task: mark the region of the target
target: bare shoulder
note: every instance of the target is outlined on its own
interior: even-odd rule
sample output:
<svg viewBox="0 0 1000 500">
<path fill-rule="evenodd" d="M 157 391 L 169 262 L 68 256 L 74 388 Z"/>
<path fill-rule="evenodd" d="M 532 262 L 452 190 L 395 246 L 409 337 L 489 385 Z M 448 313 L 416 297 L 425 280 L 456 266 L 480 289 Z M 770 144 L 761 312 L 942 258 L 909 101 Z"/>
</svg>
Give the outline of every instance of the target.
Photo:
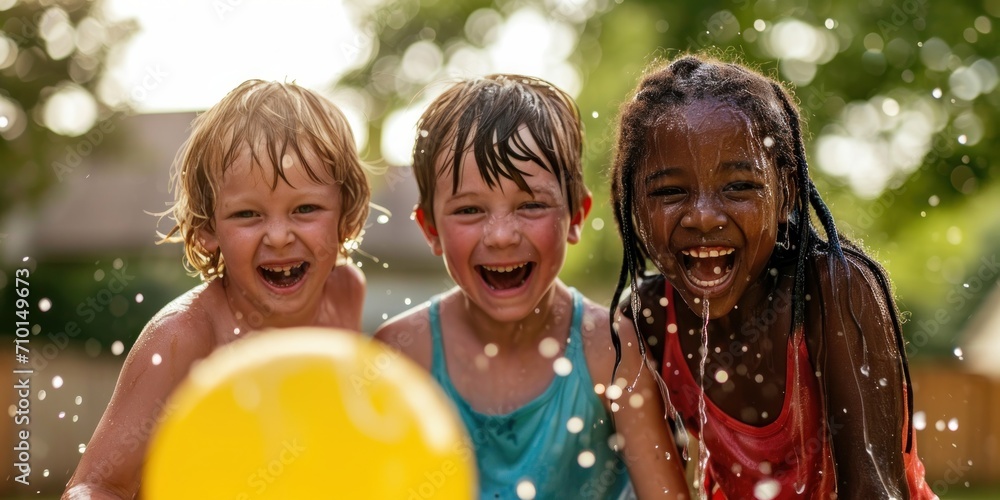
<svg viewBox="0 0 1000 500">
<path fill-rule="evenodd" d="M 429 371 L 431 367 L 433 350 L 430 321 L 430 303 L 424 303 L 391 318 L 380 326 L 374 335 L 375 339 L 404 354 Z"/>
<path fill-rule="evenodd" d="M 221 285 L 217 282 L 197 286 L 173 300 L 153 316 L 144 328 L 130 352 L 129 357 L 154 349 L 166 348 L 161 354 L 161 359 L 165 360 L 170 355 L 172 364 L 187 364 L 210 354 L 218 344 L 216 336 L 218 308 L 227 306 L 222 297 Z"/>
<path fill-rule="evenodd" d="M 584 351 L 593 382 L 605 384 L 610 382 L 616 359 L 616 351 L 611 339 L 609 308 L 584 298 L 583 315 L 581 326 L 581 333 Z"/>
<path fill-rule="evenodd" d="M 335 310 L 336 326 L 360 331 L 363 307 L 366 290 L 366 278 L 362 271 L 352 263 L 345 263 L 336 266 L 331 272 L 327 280 L 326 291 L 330 306 Z"/>
</svg>

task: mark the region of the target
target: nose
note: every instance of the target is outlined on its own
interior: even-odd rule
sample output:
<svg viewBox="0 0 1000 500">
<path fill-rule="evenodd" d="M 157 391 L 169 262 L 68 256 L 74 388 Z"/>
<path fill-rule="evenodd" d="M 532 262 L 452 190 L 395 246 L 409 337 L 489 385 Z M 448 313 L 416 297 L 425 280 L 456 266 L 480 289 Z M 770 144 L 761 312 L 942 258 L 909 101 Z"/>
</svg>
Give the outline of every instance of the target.
<svg viewBox="0 0 1000 500">
<path fill-rule="evenodd" d="M 286 220 L 276 219 L 271 219 L 267 224 L 264 235 L 263 242 L 264 244 L 274 248 L 281 248 L 288 245 L 294 241 L 294 234 L 290 222 Z"/>
<path fill-rule="evenodd" d="M 696 230 L 703 233 L 707 233 L 720 228 L 728 223 L 728 217 L 721 208 L 719 200 L 711 196 L 701 196 L 696 199 L 683 216 L 680 223 L 682 227 Z"/>
<path fill-rule="evenodd" d="M 507 214 L 496 216 L 490 216 L 484 227 L 483 242 L 486 246 L 500 248 L 512 246 L 519 244 L 521 236 L 520 227 L 519 223 L 513 214 Z"/>
</svg>

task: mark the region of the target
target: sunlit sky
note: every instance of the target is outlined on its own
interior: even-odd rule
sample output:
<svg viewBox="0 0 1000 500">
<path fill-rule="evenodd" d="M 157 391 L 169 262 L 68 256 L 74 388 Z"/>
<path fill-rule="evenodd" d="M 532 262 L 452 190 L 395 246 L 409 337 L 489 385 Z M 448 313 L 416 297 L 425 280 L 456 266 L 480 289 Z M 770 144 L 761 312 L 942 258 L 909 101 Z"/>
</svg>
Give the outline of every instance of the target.
<svg viewBox="0 0 1000 500">
<path fill-rule="evenodd" d="M 140 113 L 203 110 L 220 100 L 227 92 L 249 77 L 294 82 L 327 94 L 347 115 L 360 146 L 367 144 L 366 109 L 370 104 L 362 95 L 333 85 L 345 72 L 366 62 L 374 43 L 345 8 L 343 0 L 176 0 L 168 3 L 149 0 L 106 0 L 105 9 L 109 19 L 135 19 L 140 30 L 114 54 L 99 97 L 110 104 L 125 100 Z M 758 46 L 777 61 L 783 79 L 799 87 L 804 106 L 821 105 L 828 97 L 810 86 L 819 66 L 829 61 L 841 48 L 861 40 L 869 56 L 884 59 L 887 49 L 917 54 L 929 69 L 951 71 L 948 88 L 938 88 L 929 93 L 914 93 L 899 87 L 893 95 L 877 95 L 866 101 L 846 103 L 839 119 L 815 139 L 817 165 L 827 172 L 847 180 L 859 196 L 875 197 L 890 183 L 915 170 L 931 148 L 931 138 L 949 122 L 944 103 L 956 99 L 970 101 L 995 89 L 1000 79 L 991 60 L 962 61 L 941 38 L 924 40 L 884 39 L 876 33 L 860 34 L 833 18 L 814 24 L 790 17 L 768 20 L 758 19 L 743 27 L 729 10 L 720 10 L 708 20 L 714 31 L 705 35 L 719 43 L 739 37 Z M 424 88 L 409 106 L 384 117 L 381 157 L 389 165 L 408 165 L 418 116 L 447 80 L 496 72 L 522 73 L 544 78 L 577 96 L 583 81 L 578 69 L 567 61 L 579 39 L 574 27 L 529 6 L 505 16 L 487 8 L 474 12 L 466 22 L 466 34 L 474 43 L 449 48 L 447 55 L 436 44 L 423 40 L 408 47 L 399 64 L 400 78 Z M 50 128 L 66 135 L 80 135 L 97 120 L 95 102 L 81 89 L 68 87 L 52 96 L 43 118 Z M 971 112 L 957 118 L 952 125 L 954 138 L 962 144 L 976 144 L 983 135 L 983 123 Z M 61 29 L 57 15 L 48 20 L 49 51 L 73 50 L 71 30 Z M 967 42 L 993 30 L 989 18 L 980 15 L 966 31 Z M 587 0 L 563 0 L 560 5 L 573 5 L 572 12 L 583 15 L 598 2 Z M 902 84 L 912 82 L 914 74 L 904 70 Z"/>
<path fill-rule="evenodd" d="M 259 0 L 180 0 L 169 2 L 108 0 L 105 9 L 110 20 L 130 18 L 139 23 L 139 31 L 116 54 L 109 71 L 111 100 L 127 100 L 140 113 L 203 110 L 222 98 L 227 92 L 248 78 L 290 81 L 328 94 L 345 111 L 360 142 L 365 142 L 364 110 L 357 107 L 357 101 L 331 92 L 332 86 L 343 73 L 363 63 L 372 46 L 340 1 L 291 0 L 279 3 Z M 440 50 L 430 43 L 408 52 L 401 71 L 415 73 L 418 81 L 423 73 L 427 86 L 454 76 L 466 76 L 498 71 L 524 73 L 546 78 L 576 95 L 581 82 L 576 70 L 566 61 L 577 41 L 574 30 L 531 9 L 514 13 L 497 30 L 487 49 L 466 50 L 446 60 Z M 410 107 L 387 117 L 382 155 L 389 164 L 405 165 L 412 147 L 415 121 L 435 92 L 425 92 Z"/>
</svg>

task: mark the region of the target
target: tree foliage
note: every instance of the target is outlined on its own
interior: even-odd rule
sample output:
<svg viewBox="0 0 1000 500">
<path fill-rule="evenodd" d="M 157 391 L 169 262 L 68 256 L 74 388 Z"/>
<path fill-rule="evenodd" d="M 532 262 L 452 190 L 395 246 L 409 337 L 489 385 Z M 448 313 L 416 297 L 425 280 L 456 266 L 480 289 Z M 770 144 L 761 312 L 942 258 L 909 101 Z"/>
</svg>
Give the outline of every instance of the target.
<svg viewBox="0 0 1000 500">
<path fill-rule="evenodd" d="M 0 166 L 0 184 L 3 194 L 0 204 L 0 220 L 14 208 L 36 202 L 45 190 L 60 179 L 60 168 L 73 168 L 93 147 L 84 136 L 115 110 L 106 103 L 99 89 L 110 51 L 136 29 L 131 22 L 109 23 L 101 16 L 100 4 L 87 0 L 67 0 L 61 1 L 23 0 L 3 3 L 0 9 Z"/>
<path fill-rule="evenodd" d="M 610 160 L 616 111 L 646 66 L 685 52 L 701 52 L 743 62 L 785 82 L 794 91 L 807 126 L 807 145 L 813 175 L 844 231 L 881 259 L 896 282 L 902 308 L 913 316 L 907 332 L 914 332 L 946 311 L 948 318 L 920 353 L 937 354 L 950 351 L 954 335 L 983 295 L 996 286 L 997 272 L 988 265 L 1000 250 L 999 164 L 990 158 L 990 147 L 997 142 L 998 78 L 997 34 L 1000 0 L 961 0 L 945 3 L 917 0 L 823 1 L 757 0 L 664 2 L 659 0 L 571 0 L 423 1 L 391 0 L 373 7 L 354 0 L 367 35 L 368 62 L 339 83 L 357 88 L 372 105 L 368 108 L 370 149 L 377 156 L 386 117 L 414 101 L 430 82 L 450 79 L 449 64 L 466 47 L 484 49 L 494 42 L 497 26 L 527 8 L 542 13 L 554 25 L 571 27 L 576 36 L 571 61 L 583 81 L 577 97 L 587 130 L 585 165 L 588 182 L 598 201 L 593 217 L 608 222 L 606 169 Z M 610 222 L 598 223 L 571 254 L 564 274 L 570 282 L 610 294 L 621 248 Z M 415 81 L 403 69 L 417 44 L 435 43 L 442 55 L 434 73 Z"/>
</svg>

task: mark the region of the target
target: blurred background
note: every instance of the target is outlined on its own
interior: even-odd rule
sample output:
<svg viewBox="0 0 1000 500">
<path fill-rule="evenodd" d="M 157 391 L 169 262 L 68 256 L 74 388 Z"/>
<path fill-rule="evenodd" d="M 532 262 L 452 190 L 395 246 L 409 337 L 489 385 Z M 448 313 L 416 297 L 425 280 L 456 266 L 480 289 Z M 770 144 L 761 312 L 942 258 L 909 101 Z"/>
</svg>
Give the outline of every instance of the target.
<svg viewBox="0 0 1000 500">
<path fill-rule="evenodd" d="M 15 272 L 28 271 L 31 368 L 30 425 L 15 424 L 19 401 L 13 388 L 0 393 L 9 416 L 0 420 L 0 448 L 13 450 L 20 429 L 31 430 L 30 486 L 14 481 L 22 473 L 7 459 L 0 494 L 10 498 L 57 496 L 74 469 L 108 401 L 124 357 L 147 320 L 168 301 L 199 282 L 183 273 L 180 246 L 153 244 L 172 224 L 153 215 L 168 208 L 169 166 L 194 117 L 248 77 L 293 81 L 328 95 L 349 116 L 362 156 L 375 167 L 370 178 L 376 205 L 355 260 L 369 278 L 364 327 L 370 334 L 382 321 L 451 287 L 441 262 L 432 256 L 409 216 L 417 193 L 408 162 L 417 117 L 448 81 L 495 72 L 517 72 L 546 78 L 577 97 L 586 130 L 585 169 L 596 202 L 581 243 L 571 249 L 562 278 L 595 299 L 609 303 L 620 262 L 620 244 L 608 206 L 608 169 L 617 109 L 648 65 L 693 50 L 745 62 L 789 84 L 804 116 L 812 173 L 843 231 L 870 251 L 889 270 L 902 311 L 916 395 L 914 420 L 931 487 L 943 498 L 997 498 L 1000 494 L 1000 312 L 1000 163 L 997 158 L 1000 63 L 1000 0 L 851 0 L 847 2 L 771 0 L 413 0 L 271 1 L 259 0 L 109 1 L 0 0 L 0 295 L 4 320 L 0 327 L 0 367 L 6 374 L 25 366 L 15 361 Z"/>
</svg>

